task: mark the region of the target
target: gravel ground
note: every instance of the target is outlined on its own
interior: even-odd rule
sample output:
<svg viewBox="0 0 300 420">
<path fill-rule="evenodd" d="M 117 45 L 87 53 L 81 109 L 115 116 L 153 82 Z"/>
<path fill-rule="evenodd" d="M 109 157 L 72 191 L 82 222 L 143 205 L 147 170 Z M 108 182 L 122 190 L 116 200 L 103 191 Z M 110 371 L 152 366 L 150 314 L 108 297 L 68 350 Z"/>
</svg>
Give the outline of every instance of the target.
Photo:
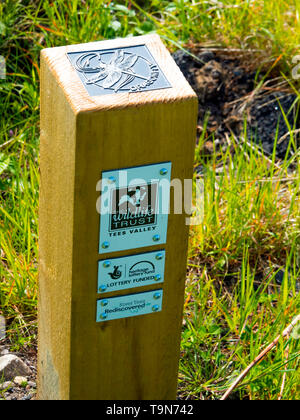
<svg viewBox="0 0 300 420">
<path fill-rule="evenodd" d="M 37 360 L 37 353 L 36 348 L 32 348 L 25 350 L 22 352 L 9 352 L 9 345 L 2 345 L 0 348 L 0 357 L 7 354 L 12 354 L 20 358 L 29 368 L 31 372 L 30 376 L 26 377 L 24 382 L 19 383 L 15 383 L 14 380 L 8 381 L 4 381 L 0 379 L 0 400 L 36 400 L 36 382 L 37 366 L 36 368 Z"/>
</svg>

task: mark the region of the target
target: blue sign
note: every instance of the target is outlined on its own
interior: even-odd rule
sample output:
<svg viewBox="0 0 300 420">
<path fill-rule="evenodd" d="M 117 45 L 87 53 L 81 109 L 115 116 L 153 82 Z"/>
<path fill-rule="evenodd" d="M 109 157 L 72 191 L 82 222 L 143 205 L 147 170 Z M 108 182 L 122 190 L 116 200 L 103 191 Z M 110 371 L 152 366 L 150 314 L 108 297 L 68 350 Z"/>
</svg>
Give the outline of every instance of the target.
<svg viewBox="0 0 300 420">
<path fill-rule="evenodd" d="M 104 260 L 99 261 L 98 272 L 98 293 L 104 293 L 149 285 L 162 283 L 164 280 L 165 258 L 165 250 L 161 250 L 159 251 L 151 252 Z"/>
<path fill-rule="evenodd" d="M 156 313 L 162 311 L 162 306 L 163 290 L 160 289 L 152 291 L 122 296 L 98 300 L 97 305 L 97 322 L 101 322 L 124 318 L 137 316 Z"/>
<path fill-rule="evenodd" d="M 100 217 L 100 240 L 99 253 L 102 254 L 132 249 L 165 244 L 167 239 L 167 231 L 170 195 L 171 165 L 171 161 L 157 164 L 110 171 L 106 171 L 102 173 L 102 187 Z"/>
</svg>

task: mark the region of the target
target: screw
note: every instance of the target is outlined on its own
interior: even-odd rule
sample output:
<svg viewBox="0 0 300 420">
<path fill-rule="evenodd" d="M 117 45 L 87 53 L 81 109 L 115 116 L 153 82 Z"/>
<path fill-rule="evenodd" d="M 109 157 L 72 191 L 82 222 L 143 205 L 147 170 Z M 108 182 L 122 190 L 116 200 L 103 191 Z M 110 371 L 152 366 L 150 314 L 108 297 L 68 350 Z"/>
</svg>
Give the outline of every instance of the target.
<svg viewBox="0 0 300 420">
<path fill-rule="evenodd" d="M 157 259 L 155 260 L 162 260 L 163 258 L 163 254 L 162 253 L 158 253 L 155 258 Z"/>
<path fill-rule="evenodd" d="M 101 301 L 101 306 L 107 306 L 108 304 L 108 300 L 106 299 Z"/>
<path fill-rule="evenodd" d="M 111 263 L 111 262 L 107 260 L 103 262 L 103 267 L 106 268 L 110 267 Z"/>
<path fill-rule="evenodd" d="M 102 285 L 99 287 L 99 291 L 101 292 L 105 292 L 107 288 L 106 285 Z"/>
<path fill-rule="evenodd" d="M 153 305 L 152 307 L 152 311 L 155 312 L 157 312 L 159 309 L 159 305 Z"/>
<path fill-rule="evenodd" d="M 157 300 L 161 298 L 161 293 L 157 292 L 153 295 L 153 297 L 156 301 Z"/>
<path fill-rule="evenodd" d="M 169 171 L 165 168 L 162 168 L 160 171 L 160 175 L 165 176 L 168 172 Z"/>
<path fill-rule="evenodd" d="M 155 281 L 160 281 L 161 280 L 161 276 L 162 275 L 159 274 L 155 275 L 155 279 L 154 277 Z"/>
<path fill-rule="evenodd" d="M 160 239 L 160 235 L 157 234 L 153 236 L 153 240 L 154 242 L 158 242 Z"/>
<path fill-rule="evenodd" d="M 102 248 L 105 249 L 109 248 L 110 245 L 109 242 L 106 241 L 102 243 Z"/>
<path fill-rule="evenodd" d="M 106 313 L 102 313 L 100 316 L 101 319 L 103 320 L 107 319 L 107 314 Z"/>
</svg>

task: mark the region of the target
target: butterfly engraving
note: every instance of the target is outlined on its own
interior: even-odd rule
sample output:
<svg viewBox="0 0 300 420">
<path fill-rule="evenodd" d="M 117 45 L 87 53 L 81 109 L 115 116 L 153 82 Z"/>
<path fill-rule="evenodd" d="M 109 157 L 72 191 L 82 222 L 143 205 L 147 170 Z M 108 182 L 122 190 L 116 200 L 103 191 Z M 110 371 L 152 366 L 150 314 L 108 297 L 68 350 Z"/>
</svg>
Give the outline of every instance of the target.
<svg viewBox="0 0 300 420">
<path fill-rule="evenodd" d="M 115 93 L 126 86 L 133 81 L 136 77 L 147 80 L 148 78 L 135 73 L 132 68 L 136 63 L 139 57 L 138 55 L 130 53 L 126 53 L 122 50 L 116 50 L 108 63 L 103 62 L 100 53 L 91 53 L 85 54 L 78 59 L 76 65 L 77 70 L 85 73 L 87 79 L 86 84 L 95 84 L 105 89 L 114 89 Z M 98 60 L 98 65 L 93 67 L 92 62 L 95 62 L 95 59 Z M 94 74 L 90 79 L 87 74 Z"/>
</svg>

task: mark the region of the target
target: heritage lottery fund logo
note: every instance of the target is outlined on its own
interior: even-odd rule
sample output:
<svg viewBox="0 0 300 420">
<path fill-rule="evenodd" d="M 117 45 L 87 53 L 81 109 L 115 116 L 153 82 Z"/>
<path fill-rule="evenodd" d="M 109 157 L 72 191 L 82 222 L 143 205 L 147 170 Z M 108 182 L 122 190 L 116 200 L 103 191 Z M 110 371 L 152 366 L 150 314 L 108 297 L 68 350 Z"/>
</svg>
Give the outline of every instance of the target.
<svg viewBox="0 0 300 420">
<path fill-rule="evenodd" d="M 144 285 L 156 284 L 164 281 L 165 253 L 165 249 L 139 254 L 128 255 L 124 257 L 113 258 L 99 261 L 98 276 L 98 291 L 101 293 Z"/>
<path fill-rule="evenodd" d="M 115 265 L 112 272 L 108 272 L 108 274 L 112 280 L 119 280 L 124 274 L 124 276 L 128 275 L 129 278 L 134 278 L 136 277 L 135 281 L 144 281 L 149 279 L 149 277 L 143 277 L 143 276 L 155 273 L 155 268 L 154 264 L 150 261 L 139 261 L 134 264 L 128 269 L 127 264 L 126 266 L 125 264 L 123 269 L 123 265 Z M 154 279 L 154 276 L 150 277 Z"/>
<path fill-rule="evenodd" d="M 68 56 L 79 77 L 90 95 L 94 96 L 126 92 L 131 93 L 164 88 L 170 88 L 171 86 L 153 57 L 146 45 L 135 46 L 105 50 L 98 50 L 86 52 L 80 52 L 68 53 Z"/>
</svg>

